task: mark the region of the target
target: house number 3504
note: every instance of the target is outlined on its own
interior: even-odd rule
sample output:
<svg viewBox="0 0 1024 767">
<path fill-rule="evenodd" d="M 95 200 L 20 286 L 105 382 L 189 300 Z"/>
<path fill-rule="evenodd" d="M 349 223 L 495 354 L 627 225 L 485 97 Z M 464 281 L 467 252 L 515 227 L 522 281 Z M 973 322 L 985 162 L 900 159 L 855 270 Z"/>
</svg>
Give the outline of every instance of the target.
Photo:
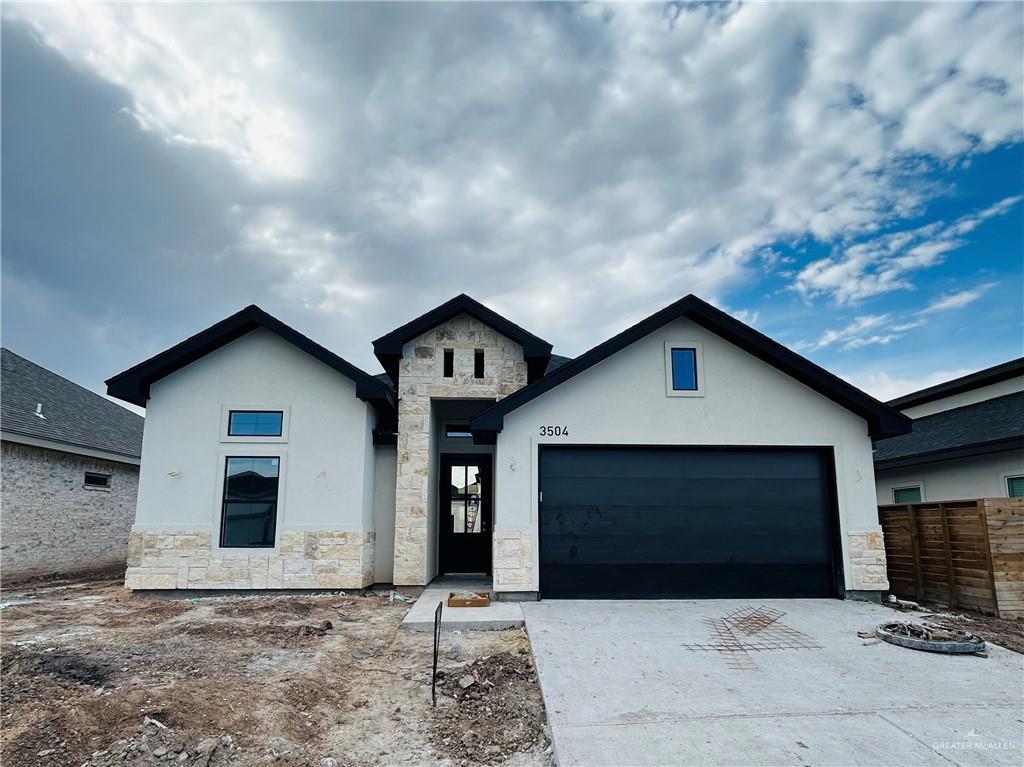
<svg viewBox="0 0 1024 767">
<path fill-rule="evenodd" d="M 569 436 L 569 430 L 567 426 L 554 426 L 544 425 L 539 427 L 539 432 L 540 436 L 549 437 L 554 437 Z"/>
</svg>

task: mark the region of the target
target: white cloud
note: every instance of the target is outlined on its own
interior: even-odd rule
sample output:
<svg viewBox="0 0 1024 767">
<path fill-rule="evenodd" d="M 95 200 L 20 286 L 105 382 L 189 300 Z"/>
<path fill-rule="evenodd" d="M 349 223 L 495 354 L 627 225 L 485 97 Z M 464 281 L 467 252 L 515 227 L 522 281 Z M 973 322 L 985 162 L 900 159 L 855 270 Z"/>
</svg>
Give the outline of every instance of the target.
<svg viewBox="0 0 1024 767">
<path fill-rule="evenodd" d="M 301 88 L 305 78 L 290 60 L 292 53 L 273 25 L 255 7 L 208 5 L 199 13 L 190 5 L 37 3 L 5 5 L 5 16 L 29 21 L 47 42 L 74 62 L 129 90 L 133 99 L 129 112 L 143 129 L 152 131 L 169 142 L 218 150 L 257 179 L 299 179 L 309 171 L 305 145 L 309 138 L 299 106 L 291 101 L 295 88 Z"/>
<path fill-rule="evenodd" d="M 852 322 L 843 328 L 826 330 L 815 342 L 801 342 L 795 345 L 798 349 L 818 350 L 841 342 L 843 349 L 855 348 L 873 343 L 888 343 L 895 336 L 886 336 L 886 340 L 882 340 L 883 336 L 873 335 L 868 335 L 869 331 L 875 330 L 888 324 L 892 318 L 890 314 L 864 315 L 856 317 Z"/>
<path fill-rule="evenodd" d="M 25 20 L 72 63 L 124 89 L 140 129 L 158 136 L 183 157 L 193 145 L 221 154 L 244 172 L 242 179 L 208 181 L 209 163 L 194 171 L 195 183 L 222 184 L 235 242 L 221 252 L 253 281 L 313 313 L 341 352 L 372 363 L 364 338 L 465 289 L 574 353 L 688 292 L 719 302 L 788 260 L 769 250 L 775 243 L 810 238 L 834 248 L 834 255 L 806 266 L 795 279 L 802 295 L 846 302 L 909 286 L 912 274 L 936 265 L 984 218 L 1008 210 L 1011 200 L 948 226 L 881 235 L 920 213 L 925 203 L 944 190 L 929 180 L 928 170 L 1022 138 L 1022 22 L 1015 4 L 783 4 L 687 5 L 671 12 L 654 4 L 217 4 L 198 13 L 189 5 L 5 5 L 5 18 Z M 900 331 L 879 327 L 815 345 L 889 343 Z M 346 310 L 354 318 L 341 329 L 333 317 Z"/>
<path fill-rule="evenodd" d="M 849 304 L 878 294 L 914 287 L 909 279 L 911 273 L 941 264 L 947 254 L 965 244 L 962 236 L 977 228 L 983 221 L 1010 211 L 1022 198 L 1015 196 L 1000 201 L 990 207 L 962 217 L 947 225 L 942 222 L 933 222 L 914 229 L 890 233 L 843 247 L 839 253 L 809 263 L 798 273 L 793 288 L 806 297 L 824 294 L 831 296 L 840 304 Z"/>
<path fill-rule="evenodd" d="M 984 296 L 987 292 L 998 283 L 985 283 L 975 288 L 963 290 L 936 298 L 920 313 L 924 315 L 963 308 L 973 303 Z"/>
</svg>

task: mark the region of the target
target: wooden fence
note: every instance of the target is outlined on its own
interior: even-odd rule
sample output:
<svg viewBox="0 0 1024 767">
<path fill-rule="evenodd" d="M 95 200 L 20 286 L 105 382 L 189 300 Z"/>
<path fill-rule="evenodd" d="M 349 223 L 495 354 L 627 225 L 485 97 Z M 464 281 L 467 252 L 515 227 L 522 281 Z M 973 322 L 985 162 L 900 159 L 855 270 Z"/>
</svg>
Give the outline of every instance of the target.
<svg viewBox="0 0 1024 767">
<path fill-rule="evenodd" d="M 973 500 L 879 506 L 879 517 L 884 535 L 890 591 L 899 597 L 1006 617 L 1024 615 L 1024 499 L 988 498 Z"/>
</svg>

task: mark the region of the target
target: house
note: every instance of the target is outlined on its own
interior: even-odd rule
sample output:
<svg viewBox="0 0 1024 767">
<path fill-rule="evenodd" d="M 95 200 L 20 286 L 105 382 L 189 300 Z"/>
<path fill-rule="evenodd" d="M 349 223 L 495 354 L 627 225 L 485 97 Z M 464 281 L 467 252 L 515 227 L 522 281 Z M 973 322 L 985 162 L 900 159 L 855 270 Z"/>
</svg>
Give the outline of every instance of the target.
<svg viewBox="0 0 1024 767">
<path fill-rule="evenodd" d="M 909 433 L 910 419 L 693 295 L 685 297 L 571 361 L 552 355 L 551 344 L 463 294 L 375 340 L 373 350 L 386 373 L 374 378 L 253 305 L 107 381 L 110 395 L 147 408 L 138 508 L 131 538 L 126 585 L 133 589 L 359 588 L 378 581 L 416 587 L 447 573 L 490 573 L 499 598 L 576 597 L 825 597 L 885 590 L 885 558 L 875 505 L 872 441 Z"/>
<path fill-rule="evenodd" d="M 903 396 L 886 403 L 914 420 L 912 433 L 880 442 L 874 455 L 878 505 L 995 497 L 1024 497 L 1024 361 L 1023 357 Z"/>
<path fill-rule="evenodd" d="M 0 382 L 0 440 L 2 444 L 2 471 L 0 543 L 0 565 L 5 580 L 41 575 L 124 566 L 127 555 L 127 538 L 134 519 L 144 418 L 4 348 L 0 352 L 3 373 Z"/>
</svg>

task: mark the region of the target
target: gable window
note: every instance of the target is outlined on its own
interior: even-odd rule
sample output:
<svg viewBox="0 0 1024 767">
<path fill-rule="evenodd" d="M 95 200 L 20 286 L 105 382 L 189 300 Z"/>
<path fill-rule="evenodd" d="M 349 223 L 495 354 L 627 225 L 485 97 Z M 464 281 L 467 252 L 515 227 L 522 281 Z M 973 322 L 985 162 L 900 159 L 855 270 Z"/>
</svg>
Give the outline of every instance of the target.
<svg viewBox="0 0 1024 767">
<path fill-rule="evenodd" d="M 1007 488 L 1007 495 L 1011 498 L 1024 498 L 1024 475 L 1018 476 L 1010 476 L 1006 478 Z"/>
<path fill-rule="evenodd" d="M 666 342 L 665 347 L 666 371 L 666 388 L 668 396 L 703 396 L 702 344 L 698 342 Z"/>
<path fill-rule="evenodd" d="M 274 546 L 278 495 L 280 457 L 246 456 L 244 457 L 226 457 L 222 512 L 221 538 L 220 545 L 224 548 L 269 547 Z"/>
<path fill-rule="evenodd" d="M 472 433 L 468 424 L 447 424 L 445 430 L 445 436 L 448 438 L 457 438 L 459 439 L 472 438 Z"/>
<path fill-rule="evenodd" d="M 474 377 L 479 379 L 484 377 L 484 366 L 485 358 L 483 349 L 476 349 L 474 352 Z"/>
<path fill-rule="evenodd" d="M 454 376 L 454 349 L 444 349 L 443 354 L 443 377 L 450 378 Z"/>
<path fill-rule="evenodd" d="M 283 411 L 253 411 L 233 410 L 229 412 L 228 436 L 268 436 L 277 437 L 282 436 Z"/>
<path fill-rule="evenodd" d="M 111 474 L 95 472 L 84 472 L 83 488 L 97 490 L 110 490 L 112 476 Z"/>
<path fill-rule="evenodd" d="M 893 503 L 919 503 L 923 501 L 922 489 L 920 485 L 914 485 L 892 489 Z"/>
</svg>

